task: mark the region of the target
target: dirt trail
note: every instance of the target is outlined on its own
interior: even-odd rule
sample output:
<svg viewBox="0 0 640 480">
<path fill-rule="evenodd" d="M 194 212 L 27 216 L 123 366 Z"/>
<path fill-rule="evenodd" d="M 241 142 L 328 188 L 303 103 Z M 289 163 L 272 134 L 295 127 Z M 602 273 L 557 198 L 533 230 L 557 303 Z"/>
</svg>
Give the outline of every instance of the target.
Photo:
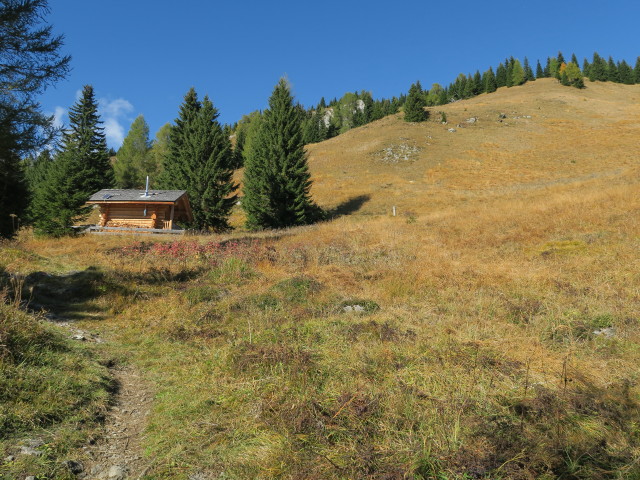
<svg viewBox="0 0 640 480">
<path fill-rule="evenodd" d="M 81 461 L 83 469 L 76 478 L 87 480 L 133 480 L 142 478 L 152 465 L 151 461 L 144 457 L 142 445 L 154 394 L 136 369 L 129 365 L 115 365 L 109 369 L 117 389 L 113 399 L 113 405 L 107 413 L 102 432 L 99 438 L 84 447 Z M 76 328 L 73 322 L 58 323 L 69 330 L 72 338 L 78 341 L 86 341 L 100 343 L 104 341 L 101 337 Z"/>
<path fill-rule="evenodd" d="M 118 480 L 142 478 L 151 465 L 148 459 L 144 458 L 142 454 L 142 442 L 153 398 L 150 391 L 143 383 L 138 373 L 131 366 L 118 366 L 110 370 L 119 386 L 119 390 L 115 397 L 115 403 L 108 415 L 104 425 L 104 433 L 94 444 L 85 447 L 87 460 L 84 466 L 84 476 L 80 475 L 79 478 L 90 479 L 101 479 Z"/>
</svg>

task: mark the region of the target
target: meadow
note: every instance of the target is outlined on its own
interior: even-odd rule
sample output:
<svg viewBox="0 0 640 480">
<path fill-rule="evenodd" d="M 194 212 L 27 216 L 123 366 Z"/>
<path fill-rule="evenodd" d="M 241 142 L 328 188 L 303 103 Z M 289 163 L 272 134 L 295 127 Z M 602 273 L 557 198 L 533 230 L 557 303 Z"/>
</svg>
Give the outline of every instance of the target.
<svg viewBox="0 0 640 480">
<path fill-rule="evenodd" d="M 229 234 L 166 239 L 155 236 L 87 236 L 60 240 L 36 238 L 27 230 L 0 248 L 0 271 L 4 271 L 5 300 L 0 310 L 0 358 L 3 377 L 0 448 L 7 457 L 24 438 L 42 437 L 44 456 L 16 456 L 0 465 L 0 477 L 74 478 L 61 460 L 85 461 L 82 445 L 98 437 L 114 388 L 107 372 L 117 364 L 131 365 L 154 394 L 142 443 L 146 479 L 247 478 L 314 479 L 640 479 L 640 400 L 638 386 L 640 314 L 640 101 L 640 87 L 594 83 L 579 91 L 545 79 L 434 109 L 428 122 L 407 125 L 398 114 L 308 147 L 315 199 L 333 215 L 329 221 L 307 227 L 259 233 L 243 232 L 241 211 L 232 217 L 237 229 Z M 103 344 L 74 343 L 55 323 L 63 319 L 106 340 Z"/>
</svg>

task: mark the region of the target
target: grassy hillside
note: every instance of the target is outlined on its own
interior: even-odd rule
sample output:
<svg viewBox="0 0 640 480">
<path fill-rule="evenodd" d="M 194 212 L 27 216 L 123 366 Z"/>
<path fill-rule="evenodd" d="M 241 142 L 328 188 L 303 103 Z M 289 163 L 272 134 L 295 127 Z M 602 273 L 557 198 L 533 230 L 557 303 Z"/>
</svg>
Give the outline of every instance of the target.
<svg viewBox="0 0 640 480">
<path fill-rule="evenodd" d="M 78 318 L 79 327 L 102 333 L 114 358 L 127 358 L 156 392 L 143 443 L 149 465 L 144 478 L 419 479 L 640 479 L 640 399 L 638 389 L 640 286 L 640 159 L 640 87 L 590 83 L 581 91 L 542 80 L 442 107 L 449 123 L 443 126 L 435 108 L 426 124 L 406 124 L 398 114 L 309 147 L 314 197 L 336 217 L 324 224 L 278 232 L 174 239 L 91 236 L 77 239 L 39 240 L 25 234 L 0 257 L 6 271 L 85 271 L 93 293 L 64 314 Z M 42 286 L 33 297 L 54 310 L 65 306 Z M 69 283 L 68 277 L 53 277 L 54 281 Z"/>
</svg>

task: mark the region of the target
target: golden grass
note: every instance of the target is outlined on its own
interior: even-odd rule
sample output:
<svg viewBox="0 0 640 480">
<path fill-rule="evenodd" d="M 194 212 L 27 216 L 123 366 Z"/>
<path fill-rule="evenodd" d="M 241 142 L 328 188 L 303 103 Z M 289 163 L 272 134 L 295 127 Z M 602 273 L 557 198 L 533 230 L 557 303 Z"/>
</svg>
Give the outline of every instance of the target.
<svg viewBox="0 0 640 480">
<path fill-rule="evenodd" d="M 0 252 L 0 262 L 9 270 L 79 270 L 96 265 L 104 276 L 97 295 L 86 303 L 103 312 L 104 321 L 87 319 L 85 323 L 111 337 L 113 345 L 144 371 L 158 393 L 147 439 L 149 455 L 154 456 L 154 478 L 183 478 L 191 471 L 229 478 L 599 478 L 638 478 L 640 403 L 636 387 L 640 313 L 640 197 L 639 104 L 640 87 L 593 83 L 581 91 L 543 80 L 434 109 L 445 111 L 450 123 L 405 124 L 399 116 L 389 117 L 309 148 L 314 196 L 323 207 L 335 208 L 341 216 L 317 225 L 285 231 L 184 238 L 201 243 L 230 240 L 240 242 L 239 250 L 212 258 L 169 258 L 146 253 L 126 255 L 121 251 L 133 238 L 92 236 L 60 241 L 34 239 L 27 234 Z M 421 147 L 414 161 L 383 162 L 376 153 L 399 143 Z M 344 312 L 343 305 L 370 306 L 366 313 Z M 612 337 L 594 332 L 611 327 Z M 146 241 L 174 241 L 147 236 Z"/>
</svg>

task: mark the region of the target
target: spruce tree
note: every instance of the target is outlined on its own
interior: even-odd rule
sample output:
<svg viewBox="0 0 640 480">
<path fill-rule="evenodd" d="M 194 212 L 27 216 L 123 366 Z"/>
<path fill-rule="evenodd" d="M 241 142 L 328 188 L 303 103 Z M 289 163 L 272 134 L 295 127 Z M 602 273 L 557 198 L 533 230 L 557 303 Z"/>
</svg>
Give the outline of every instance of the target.
<svg viewBox="0 0 640 480">
<path fill-rule="evenodd" d="M 29 190 L 29 198 L 35 198 L 46 183 L 49 176 L 50 169 L 53 164 L 53 159 L 50 150 L 45 149 L 32 159 L 26 162 L 25 176 L 26 178 Z M 32 206 L 30 206 L 28 213 L 29 220 L 33 221 L 34 217 L 32 210 Z"/>
<path fill-rule="evenodd" d="M 482 77 L 479 71 L 477 70 L 474 75 L 473 78 L 473 94 L 474 96 L 484 92 L 483 82 L 482 81 Z"/>
<path fill-rule="evenodd" d="M 154 179 L 157 172 L 157 167 L 155 163 L 154 158 L 151 154 L 151 144 L 149 140 L 149 128 L 143 116 L 139 115 L 132 124 L 129 131 L 116 155 L 116 161 L 114 165 L 114 170 L 117 187 L 127 189 L 144 187 L 147 175 Z"/>
<path fill-rule="evenodd" d="M 503 87 L 507 85 L 507 70 L 505 66 L 501 63 L 500 63 L 496 71 L 496 84 L 497 88 Z"/>
<path fill-rule="evenodd" d="M 103 127 L 97 111 L 98 107 L 92 86 L 88 85 L 83 88 L 81 97 L 69 111 L 69 128 L 64 132 L 61 150 L 50 167 L 48 178 L 34 198 L 33 212 L 36 217 L 34 224 L 37 233 L 46 235 L 59 236 L 69 234 L 74 223 L 86 218 L 90 210 L 85 204 L 89 197 L 100 189 L 111 187 L 114 183 L 114 174 L 111 166 Z"/>
<path fill-rule="evenodd" d="M 299 115 L 297 114 L 287 82 L 282 78 L 274 89 L 269 101 L 269 107 L 264 113 L 259 132 L 255 140 L 251 155 L 246 159 L 244 177 L 244 194 L 242 205 L 247 217 L 247 227 L 251 229 L 280 228 L 311 223 L 319 218 L 321 211 L 314 203 L 310 196 L 311 181 L 303 142 Z"/>
<path fill-rule="evenodd" d="M 536 79 L 535 78 L 527 57 L 525 57 L 524 62 L 524 67 L 523 65 L 524 71 L 524 82 L 532 81 Z"/>
<path fill-rule="evenodd" d="M 423 91 L 419 81 L 415 82 L 417 83 L 411 85 L 404 107 L 404 120 L 407 122 L 421 122 L 427 120 L 427 112 L 425 109 L 426 104 Z"/>
<path fill-rule="evenodd" d="M 200 230 L 212 229 L 216 231 L 223 231 L 229 228 L 228 220 L 231 210 L 238 198 L 234 194 L 237 187 L 232 180 L 235 160 L 230 140 L 217 119 L 220 114 L 206 95 L 201 103 L 198 99 L 195 89 L 191 88 L 185 96 L 184 101 L 180 108 L 179 117 L 169 135 L 168 153 L 165 159 L 161 184 L 163 188 L 184 190 L 188 192 L 193 214 L 193 221 L 190 227 Z"/>
<path fill-rule="evenodd" d="M 536 72 L 536 79 L 543 78 L 545 77 L 544 70 L 543 70 L 539 60 L 537 61 Z"/>
<path fill-rule="evenodd" d="M 544 76 L 545 78 L 549 78 L 552 76 L 551 73 L 551 60 L 548 56 L 547 59 L 544 70 Z"/>
<path fill-rule="evenodd" d="M 507 69 L 506 78 L 506 85 L 507 87 L 511 87 L 515 84 L 513 84 L 513 80 L 514 62 L 508 62 L 507 64 L 506 71 Z"/>
<path fill-rule="evenodd" d="M 634 81 L 637 85 L 638 84 L 640 83 L 640 56 L 638 56 L 636 61 L 634 69 Z"/>
<path fill-rule="evenodd" d="M 475 87 L 475 83 L 473 79 L 470 75 L 468 75 L 466 80 L 465 87 L 463 93 L 463 98 L 472 98 L 474 95 Z"/>
<path fill-rule="evenodd" d="M 587 59 L 585 58 L 584 57 L 583 63 L 582 72 L 584 76 L 589 77 L 590 75 L 590 65 Z"/>
<path fill-rule="evenodd" d="M 630 85 L 635 83 L 634 78 L 633 71 L 630 66 L 623 59 L 618 65 L 618 69 L 619 81 L 624 84 Z"/>
<path fill-rule="evenodd" d="M 609 56 L 607 67 L 606 72 L 607 70 L 607 80 L 613 82 L 620 83 L 620 78 L 617 66 L 612 57 L 613 56 Z"/>
<path fill-rule="evenodd" d="M 496 78 L 493 71 L 491 66 L 487 72 L 485 72 L 485 81 L 484 88 L 486 93 L 492 93 L 496 91 L 497 89 Z"/>
<path fill-rule="evenodd" d="M 37 99 L 47 88 L 66 76 L 69 70 L 70 57 L 61 55 L 60 51 L 63 45 L 63 37 L 52 35 L 52 27 L 46 24 L 44 18 L 48 11 L 47 0 L 5 0 L 0 3 L 0 237 L 11 237 L 28 204 L 29 194 L 21 158 L 42 148 L 51 142 L 57 133 L 52 124 L 52 118 L 42 113 Z"/>
<path fill-rule="evenodd" d="M 608 74 L 607 69 L 607 62 L 596 52 L 594 52 L 592 61 L 591 65 L 589 69 L 589 81 L 607 81 Z"/>
<path fill-rule="evenodd" d="M 571 58 L 571 62 L 578 66 L 579 66 L 579 63 L 576 55 L 573 53 Z"/>
</svg>

